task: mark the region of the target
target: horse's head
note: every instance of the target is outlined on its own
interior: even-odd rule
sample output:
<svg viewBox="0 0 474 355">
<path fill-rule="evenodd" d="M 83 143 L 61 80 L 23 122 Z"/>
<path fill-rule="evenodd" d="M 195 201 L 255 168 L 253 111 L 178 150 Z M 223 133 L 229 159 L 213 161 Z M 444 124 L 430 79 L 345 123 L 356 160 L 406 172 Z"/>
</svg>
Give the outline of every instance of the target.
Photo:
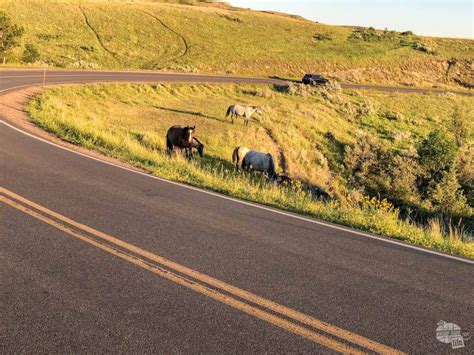
<svg viewBox="0 0 474 355">
<path fill-rule="evenodd" d="M 200 143 L 197 148 L 198 153 L 200 157 L 204 157 L 203 156 L 204 145 Z"/>
<path fill-rule="evenodd" d="M 286 187 L 290 187 L 293 186 L 293 181 L 289 176 L 285 175 L 277 175 L 277 176 L 276 180 L 278 185 Z"/>
<path fill-rule="evenodd" d="M 279 175 L 274 172 L 272 174 L 271 172 L 267 174 L 269 182 L 272 186 L 277 186 L 279 185 L 278 176 Z"/>
<path fill-rule="evenodd" d="M 272 155 L 269 153 L 265 154 L 268 158 L 268 170 L 267 172 L 270 179 L 270 180 L 275 182 L 278 177 L 278 175 L 276 172 L 274 163 Z"/>
<path fill-rule="evenodd" d="M 200 157 L 203 157 L 204 146 L 205 145 L 201 143 L 198 138 L 193 136 L 192 138 L 193 142 L 192 147 L 196 148 Z"/>
<path fill-rule="evenodd" d="M 186 126 L 184 129 L 184 138 L 187 142 L 191 142 L 193 134 L 195 131 L 195 126 Z"/>
</svg>

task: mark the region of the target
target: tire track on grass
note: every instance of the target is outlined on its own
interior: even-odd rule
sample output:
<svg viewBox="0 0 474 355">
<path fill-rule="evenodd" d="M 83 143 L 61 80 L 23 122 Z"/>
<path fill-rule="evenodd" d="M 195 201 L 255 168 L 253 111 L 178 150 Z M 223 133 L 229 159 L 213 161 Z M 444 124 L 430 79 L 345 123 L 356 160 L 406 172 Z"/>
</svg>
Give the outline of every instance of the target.
<svg viewBox="0 0 474 355">
<path fill-rule="evenodd" d="M 188 54 L 190 47 L 190 46 L 186 38 L 178 32 L 169 26 L 165 23 L 158 17 L 152 13 L 147 11 L 142 10 L 141 12 L 151 17 L 155 20 L 160 23 L 160 25 L 179 38 L 182 42 L 184 46 L 184 49 L 181 54 L 174 58 L 172 58 L 167 62 L 174 62 Z M 157 69 L 162 69 L 166 67 L 164 66 Z"/>
<path fill-rule="evenodd" d="M 99 34 L 98 33 L 91 24 L 84 10 L 81 6 L 78 6 L 79 9 L 84 19 L 84 21 L 86 25 L 93 33 L 95 37 L 101 48 L 109 54 L 117 61 L 118 61 L 117 54 L 107 48 L 101 39 Z"/>
</svg>

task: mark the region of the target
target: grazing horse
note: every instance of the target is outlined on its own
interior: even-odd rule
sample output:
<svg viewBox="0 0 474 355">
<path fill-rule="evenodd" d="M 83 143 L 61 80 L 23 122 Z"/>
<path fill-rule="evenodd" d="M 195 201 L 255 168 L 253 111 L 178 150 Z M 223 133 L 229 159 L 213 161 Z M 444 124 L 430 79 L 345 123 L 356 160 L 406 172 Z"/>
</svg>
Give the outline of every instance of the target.
<svg viewBox="0 0 474 355">
<path fill-rule="evenodd" d="M 258 113 L 262 113 L 261 107 L 257 106 L 244 106 L 239 104 L 235 104 L 228 107 L 226 114 L 226 117 L 231 116 L 232 123 L 234 123 L 234 116 L 239 117 L 243 117 L 244 119 L 244 125 L 248 126 L 249 120 L 252 115 L 256 112 Z"/>
<path fill-rule="evenodd" d="M 301 190 L 306 192 L 310 194 L 314 199 L 327 201 L 331 199 L 331 196 L 323 189 L 318 186 L 314 185 L 308 183 L 303 181 L 301 184 Z"/>
<path fill-rule="evenodd" d="M 190 156 L 193 157 L 193 153 L 192 149 L 195 148 L 196 148 L 200 157 L 203 157 L 204 144 L 203 144 L 199 141 L 197 137 L 193 137 L 192 140 L 190 150 Z"/>
<path fill-rule="evenodd" d="M 276 181 L 277 185 L 289 188 L 294 186 L 294 184 L 293 179 L 286 175 L 282 175 L 282 174 L 277 176 Z"/>
<path fill-rule="evenodd" d="M 277 177 L 275 170 L 275 165 L 272 157 L 270 153 L 266 153 L 253 150 L 250 150 L 245 156 L 242 162 L 242 169 L 247 170 L 259 171 L 267 174 L 270 181 L 274 181 Z"/>
<path fill-rule="evenodd" d="M 236 168 L 239 169 L 240 166 L 242 166 L 243 160 L 245 156 L 250 150 L 251 149 L 244 147 L 240 146 L 235 148 L 232 154 L 232 163 L 235 163 Z"/>
<path fill-rule="evenodd" d="M 192 155 L 192 149 L 193 135 L 195 130 L 195 126 L 191 127 L 191 126 L 182 127 L 178 125 L 176 125 L 169 128 L 167 132 L 166 139 L 167 152 L 171 155 L 173 151 L 174 147 L 186 150 L 186 156 L 190 159 Z"/>
</svg>

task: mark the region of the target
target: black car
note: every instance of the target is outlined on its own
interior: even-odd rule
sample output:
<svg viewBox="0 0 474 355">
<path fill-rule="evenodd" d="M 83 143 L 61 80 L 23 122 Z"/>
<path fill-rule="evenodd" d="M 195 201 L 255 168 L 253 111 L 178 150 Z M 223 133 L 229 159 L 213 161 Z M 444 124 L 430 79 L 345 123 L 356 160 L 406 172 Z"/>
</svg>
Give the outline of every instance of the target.
<svg viewBox="0 0 474 355">
<path fill-rule="evenodd" d="M 302 80 L 303 84 L 310 85 L 318 86 L 321 85 L 325 85 L 329 83 L 329 80 L 318 74 L 306 74 L 303 78 Z"/>
</svg>

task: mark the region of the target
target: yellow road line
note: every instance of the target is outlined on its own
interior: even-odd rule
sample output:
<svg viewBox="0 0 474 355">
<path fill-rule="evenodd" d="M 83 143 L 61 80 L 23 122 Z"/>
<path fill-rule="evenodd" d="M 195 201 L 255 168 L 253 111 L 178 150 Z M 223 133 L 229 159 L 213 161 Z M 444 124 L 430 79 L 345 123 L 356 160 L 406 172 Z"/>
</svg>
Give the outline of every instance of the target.
<svg viewBox="0 0 474 355">
<path fill-rule="evenodd" d="M 191 289 L 246 313 L 280 327 L 326 347 L 345 354 L 364 354 L 363 352 L 344 344 L 319 334 L 279 317 L 269 313 L 202 285 L 192 280 L 160 268 L 159 266 L 151 265 L 144 260 L 134 256 L 125 253 L 98 242 L 69 228 L 26 207 L 18 203 L 3 196 L 0 196 L 1 201 L 19 210 L 24 213 L 40 220 L 72 236 L 131 263 L 150 271 L 178 284 Z"/>
<path fill-rule="evenodd" d="M 188 276 L 241 298 L 261 306 L 314 328 L 376 352 L 381 353 L 402 353 L 397 350 L 371 340 L 314 318 L 305 314 L 281 305 L 221 281 L 147 251 L 128 243 L 72 220 L 60 214 L 50 210 L 4 188 L 0 188 L 0 192 L 53 217 L 108 242 L 160 264 L 168 268 Z"/>
</svg>

